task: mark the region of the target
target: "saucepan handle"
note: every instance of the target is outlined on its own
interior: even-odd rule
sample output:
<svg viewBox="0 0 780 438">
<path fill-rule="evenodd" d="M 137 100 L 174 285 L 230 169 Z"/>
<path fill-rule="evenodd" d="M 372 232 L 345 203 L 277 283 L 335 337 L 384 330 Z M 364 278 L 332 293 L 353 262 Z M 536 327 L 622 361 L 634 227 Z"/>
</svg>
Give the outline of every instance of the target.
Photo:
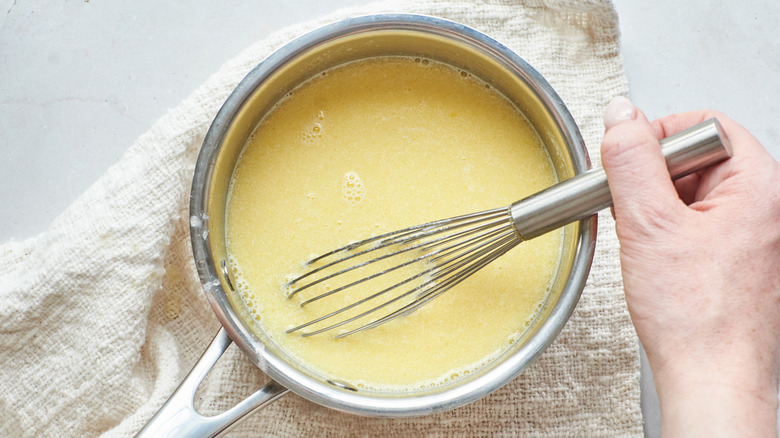
<svg viewBox="0 0 780 438">
<path fill-rule="evenodd" d="M 205 377 L 232 342 L 225 329 L 221 328 L 209 346 L 190 372 L 173 394 L 153 417 L 136 436 L 144 438 L 175 437 L 215 437 L 227 432 L 230 428 L 247 415 L 267 405 L 286 393 L 288 389 L 272 380 L 262 388 L 230 409 L 218 415 L 207 417 L 198 413 L 194 406 L 194 399 L 196 390 Z"/>
</svg>

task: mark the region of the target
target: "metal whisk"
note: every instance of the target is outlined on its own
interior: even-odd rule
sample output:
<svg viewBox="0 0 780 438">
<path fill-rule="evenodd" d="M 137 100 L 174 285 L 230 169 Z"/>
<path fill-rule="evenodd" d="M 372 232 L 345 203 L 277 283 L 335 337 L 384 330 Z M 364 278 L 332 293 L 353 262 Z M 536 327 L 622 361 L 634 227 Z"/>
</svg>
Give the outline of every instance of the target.
<svg viewBox="0 0 780 438">
<path fill-rule="evenodd" d="M 589 217 L 612 203 L 605 172 L 601 168 L 590 170 L 505 207 L 431 222 L 376 236 L 338 248 L 309 261 L 307 272 L 286 283 L 289 298 L 317 285 L 343 280 L 340 285 L 301 302 L 301 307 L 397 271 L 405 270 L 410 272 L 380 288 L 364 294 L 358 299 L 324 315 L 287 330 L 289 334 L 313 326 L 318 327 L 301 335 L 313 336 L 359 320 L 369 321 L 335 336 L 339 338 L 380 325 L 413 312 L 464 280 L 523 241 L 536 237 L 575 221 Z M 676 179 L 715 164 L 731 156 L 731 148 L 717 120 L 711 119 L 661 141 L 662 149 L 671 177 Z M 378 303 L 363 311 L 357 309 L 370 302 Z M 376 311 L 390 308 L 389 313 L 376 317 Z M 381 300 L 391 290 L 397 294 L 389 299 Z M 367 270 L 382 265 L 373 271 Z"/>
</svg>

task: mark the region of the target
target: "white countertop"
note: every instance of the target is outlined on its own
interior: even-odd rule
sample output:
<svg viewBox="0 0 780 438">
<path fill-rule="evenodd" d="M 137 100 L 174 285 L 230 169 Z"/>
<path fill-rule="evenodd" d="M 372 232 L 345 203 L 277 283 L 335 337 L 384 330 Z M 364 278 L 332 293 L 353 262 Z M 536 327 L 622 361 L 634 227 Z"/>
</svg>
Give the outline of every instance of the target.
<svg viewBox="0 0 780 438">
<path fill-rule="evenodd" d="M 23 239 L 44 231 L 53 219 L 104 172 L 153 122 L 173 107 L 245 47 L 284 26 L 320 16 L 338 8 L 369 2 L 361 0 L 223 2 L 196 0 L 183 7 L 180 2 L 149 0 L 117 3 L 96 1 L 34 2 L 7 0 L 0 2 L 0 242 Z M 657 0 L 650 2 L 614 0 L 620 17 L 625 65 L 632 100 L 652 118 L 680 111 L 707 108 L 719 109 L 748 128 L 780 160 L 780 132 L 774 124 L 780 112 L 780 42 L 775 38 L 780 20 L 780 3 L 770 0 L 747 2 L 713 2 L 706 0 Z M 643 406 L 647 436 L 660 437 L 658 405 L 647 368 L 643 363 Z"/>
</svg>

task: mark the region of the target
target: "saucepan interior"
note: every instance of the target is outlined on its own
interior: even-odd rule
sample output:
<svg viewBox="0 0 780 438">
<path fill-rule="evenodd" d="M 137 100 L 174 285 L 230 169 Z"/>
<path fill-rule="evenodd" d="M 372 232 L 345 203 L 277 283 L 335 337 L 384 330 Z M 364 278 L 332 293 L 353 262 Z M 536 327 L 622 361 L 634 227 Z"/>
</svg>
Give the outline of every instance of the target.
<svg viewBox="0 0 780 438">
<path fill-rule="evenodd" d="M 466 378 L 430 389 L 401 393 L 387 393 L 359 390 L 348 382 L 333 382 L 293 360 L 264 334 L 234 289 L 226 264 L 225 219 L 228 188 L 237 159 L 248 138 L 265 114 L 290 90 L 320 72 L 351 61 L 380 56 L 403 56 L 426 57 L 466 70 L 490 84 L 515 104 L 530 122 L 547 148 L 558 176 L 562 181 L 589 168 L 585 146 L 571 115 L 548 83 L 517 55 L 490 38 L 468 27 L 436 18 L 411 15 L 380 15 L 353 18 L 321 28 L 288 44 L 253 69 L 227 100 L 208 133 L 196 166 L 191 202 L 192 244 L 197 267 L 205 290 L 215 313 L 233 341 L 269 376 L 299 395 L 322 405 L 356 414 L 378 416 L 409 416 L 429 414 L 457 407 L 483 397 L 514 378 L 537 358 L 561 330 L 575 306 L 585 282 L 592 258 L 595 238 L 595 218 L 569 225 L 565 228 L 560 262 L 548 297 L 540 313 L 522 337 L 502 355 Z"/>
</svg>

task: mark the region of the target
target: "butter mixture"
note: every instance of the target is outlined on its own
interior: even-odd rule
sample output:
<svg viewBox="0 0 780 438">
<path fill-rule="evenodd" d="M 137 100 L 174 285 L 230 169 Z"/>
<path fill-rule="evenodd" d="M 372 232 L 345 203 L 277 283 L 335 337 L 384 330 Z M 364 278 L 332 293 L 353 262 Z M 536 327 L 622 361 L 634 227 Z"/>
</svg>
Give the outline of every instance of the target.
<svg viewBox="0 0 780 438">
<path fill-rule="evenodd" d="M 291 92 L 259 124 L 236 165 L 228 202 L 227 233 L 229 259 L 245 304 L 267 334 L 290 355 L 325 376 L 367 389 L 404 391 L 445 383 L 471 372 L 508 348 L 530 323 L 544 300 L 559 260 L 562 234 L 557 231 L 524 243 L 414 313 L 385 325 L 336 340 L 337 330 L 306 338 L 285 331 L 349 302 L 351 297 L 330 297 L 302 308 L 298 305 L 306 296 L 287 298 L 283 285 L 311 257 L 363 238 L 425 222 L 503 206 L 557 182 L 548 154 L 526 119 L 504 97 L 468 73 L 427 59 L 386 57 L 346 64 L 319 75 Z"/>
</svg>

